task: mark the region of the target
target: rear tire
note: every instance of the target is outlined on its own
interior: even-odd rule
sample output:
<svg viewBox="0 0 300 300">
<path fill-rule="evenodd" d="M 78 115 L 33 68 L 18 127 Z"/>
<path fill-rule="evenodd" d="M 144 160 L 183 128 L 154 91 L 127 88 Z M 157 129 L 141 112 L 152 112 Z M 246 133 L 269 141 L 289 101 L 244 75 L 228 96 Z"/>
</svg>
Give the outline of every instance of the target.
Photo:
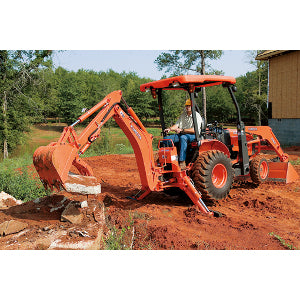
<svg viewBox="0 0 300 300">
<path fill-rule="evenodd" d="M 250 162 L 250 176 L 251 178 L 254 183 L 259 184 L 265 182 L 268 178 L 269 171 L 269 167 L 268 163 L 266 159 L 258 155 Z"/>
<path fill-rule="evenodd" d="M 224 199 L 228 195 L 232 185 L 233 179 L 233 171 L 231 161 L 222 151 L 216 150 L 212 150 L 201 153 L 195 162 L 192 167 L 191 173 L 191 177 L 196 187 L 201 193 L 204 200 L 219 200 Z"/>
</svg>

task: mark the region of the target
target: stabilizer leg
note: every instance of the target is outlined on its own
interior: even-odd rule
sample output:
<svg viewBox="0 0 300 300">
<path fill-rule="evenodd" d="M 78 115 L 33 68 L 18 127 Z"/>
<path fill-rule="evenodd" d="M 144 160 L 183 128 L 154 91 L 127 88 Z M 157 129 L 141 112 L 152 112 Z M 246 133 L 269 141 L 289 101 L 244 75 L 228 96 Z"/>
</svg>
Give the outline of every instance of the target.
<svg viewBox="0 0 300 300">
<path fill-rule="evenodd" d="M 203 201 L 199 192 L 198 192 L 190 178 L 188 176 L 184 176 L 182 179 L 184 184 L 179 187 L 189 196 L 189 197 L 200 211 L 206 213 L 215 217 L 217 212 L 211 211 L 209 210 Z"/>
<path fill-rule="evenodd" d="M 134 195 L 126 197 L 128 199 L 137 200 L 141 200 L 145 198 L 145 197 L 151 193 L 151 190 L 150 189 L 146 189 L 144 192 L 144 190 L 140 190 L 139 192 Z"/>
</svg>

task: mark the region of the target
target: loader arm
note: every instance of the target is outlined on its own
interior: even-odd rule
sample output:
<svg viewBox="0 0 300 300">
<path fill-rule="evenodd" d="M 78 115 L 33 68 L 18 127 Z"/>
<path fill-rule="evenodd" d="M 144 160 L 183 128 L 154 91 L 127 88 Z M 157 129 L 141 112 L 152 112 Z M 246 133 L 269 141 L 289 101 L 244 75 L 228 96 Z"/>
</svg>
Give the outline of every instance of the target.
<svg viewBox="0 0 300 300">
<path fill-rule="evenodd" d="M 257 147 L 259 147 L 259 151 L 256 153 L 259 153 L 261 149 L 262 150 L 274 150 L 278 156 L 281 162 L 287 162 L 288 160 L 288 154 L 284 153 L 283 149 L 282 149 L 278 140 L 269 126 L 245 126 L 245 131 L 253 136 L 253 135 L 257 136 L 257 138 L 249 142 L 248 141 L 249 145 L 257 143 Z M 264 141 L 268 143 L 265 146 L 261 145 L 261 141 Z"/>
<path fill-rule="evenodd" d="M 93 176 L 93 172 L 90 167 L 79 158 L 100 135 L 102 127 L 112 116 L 129 140 L 134 151 L 141 180 L 143 190 L 155 190 L 158 183 L 158 172 L 155 172 L 154 158 L 152 147 L 152 136 L 146 130 L 132 109 L 126 103 L 122 96 L 122 91 L 114 91 L 108 95 L 100 102 L 77 119 L 71 126 L 65 127 L 61 136 L 57 143 L 52 143 L 47 146 L 38 148 L 34 154 L 33 160 L 34 164 L 45 187 L 65 188 L 64 184 L 67 180 L 69 171 L 72 165 L 76 167 L 81 175 Z M 100 109 L 98 113 L 82 132 L 78 137 L 74 127 L 85 120 L 92 115 Z M 126 112 L 121 108 L 120 103 L 122 99 L 126 106 Z"/>
</svg>

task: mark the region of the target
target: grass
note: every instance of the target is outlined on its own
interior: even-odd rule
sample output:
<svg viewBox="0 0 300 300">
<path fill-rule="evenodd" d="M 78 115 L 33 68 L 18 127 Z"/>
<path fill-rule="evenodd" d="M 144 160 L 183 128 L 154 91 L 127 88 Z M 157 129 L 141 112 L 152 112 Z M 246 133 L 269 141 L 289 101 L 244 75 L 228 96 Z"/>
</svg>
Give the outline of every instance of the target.
<svg viewBox="0 0 300 300">
<path fill-rule="evenodd" d="M 129 225 L 126 225 L 120 229 L 117 229 L 115 225 L 113 225 L 109 222 L 107 222 L 107 225 L 109 229 L 109 233 L 108 237 L 104 240 L 104 249 L 107 250 L 132 250 L 133 246 L 135 230 L 134 225 L 133 227 L 134 221 L 130 213 L 127 221 Z"/>
<path fill-rule="evenodd" d="M 120 230 L 119 232 L 115 226 L 114 226 L 110 229 L 110 233 L 108 237 L 105 241 L 105 250 L 127 250 L 131 249 L 124 243 L 124 236 L 126 232 L 126 228 L 122 228 L 121 232 Z"/>
<path fill-rule="evenodd" d="M 294 165 L 300 165 L 300 159 L 298 158 L 299 159 L 290 161 L 291 164 Z"/>
<path fill-rule="evenodd" d="M 133 211 L 132 218 L 135 219 L 146 220 L 150 220 L 153 218 L 147 213 L 135 211 L 134 213 Z"/>
<path fill-rule="evenodd" d="M 101 133 L 99 138 L 92 144 L 83 156 L 84 157 L 103 155 L 110 154 L 133 154 L 134 152 L 132 147 L 127 137 L 120 128 L 104 128 Z M 154 151 L 157 149 L 158 141 L 161 137 L 159 136 L 162 131 L 158 128 L 147 128 L 148 133 L 152 134 L 154 136 L 152 146 Z"/>
<path fill-rule="evenodd" d="M 0 163 L 0 191 L 3 191 L 9 194 L 15 198 L 24 202 L 30 201 L 30 200 L 45 196 L 50 194 L 50 192 L 45 190 L 36 173 L 28 168 L 27 166 L 32 164 L 32 157 L 28 155 L 23 156 L 25 157 L 12 159 L 7 159 Z"/>
<path fill-rule="evenodd" d="M 107 219 L 106 223 L 109 229 L 109 234 L 104 241 L 104 250 L 132 250 L 135 242 L 137 243 L 134 245 L 140 249 L 146 249 L 151 250 L 153 247 L 152 241 L 148 239 L 147 224 L 152 218 L 149 214 L 141 212 L 134 211 L 129 213 L 122 228 L 118 229 L 111 221 Z M 133 224 L 137 219 L 147 221 L 139 224 Z M 139 241 L 135 241 L 135 237 L 137 234 L 139 237 Z"/>
<path fill-rule="evenodd" d="M 277 235 L 272 232 L 270 233 L 269 234 L 269 235 L 277 239 L 281 244 L 283 246 L 287 249 L 292 250 L 298 250 L 297 248 L 290 244 L 286 243 L 284 239 L 278 235 Z"/>
<path fill-rule="evenodd" d="M 103 127 L 100 136 L 89 148 L 83 156 L 94 156 L 110 154 L 130 154 L 134 153 L 131 145 L 127 137 L 119 127 Z M 9 156 L 13 158 L 19 157 L 24 155 L 31 156 L 38 147 L 47 145 L 51 142 L 56 142 L 59 138 L 63 130 L 63 124 L 56 124 L 56 126 L 43 126 L 39 125 L 33 126 L 27 137 L 27 142 L 17 147 Z M 148 133 L 153 134 L 153 149 L 157 148 L 158 141 L 161 137 L 161 128 L 147 128 Z M 79 136 L 85 127 L 81 126 L 77 126 L 75 129 Z"/>
<path fill-rule="evenodd" d="M 27 142 L 21 145 L 11 153 L 9 153 L 9 158 L 3 161 L 0 160 L 0 192 L 3 191 L 22 201 L 27 201 L 50 194 L 46 192 L 41 182 L 36 176 L 35 169 L 33 172 L 26 167 L 32 164 L 32 157 L 34 152 L 37 148 L 58 140 L 62 132 L 63 128 L 66 124 L 56 124 L 44 126 L 39 125 L 33 126 L 31 131 L 27 137 Z M 129 141 L 121 129 L 117 127 L 112 127 L 108 128 L 104 127 L 99 138 L 93 143 L 83 156 L 96 156 L 108 154 L 129 154 L 134 153 Z M 154 136 L 153 148 L 157 147 L 157 141 L 161 131 L 159 128 L 147 128 L 148 132 Z M 85 127 L 78 126 L 75 131 L 80 134 Z"/>
<path fill-rule="evenodd" d="M 54 134 L 53 135 L 49 135 L 39 136 L 39 138 L 44 140 L 47 141 L 51 141 L 56 139 L 57 137 L 58 139 L 58 136 Z"/>
</svg>

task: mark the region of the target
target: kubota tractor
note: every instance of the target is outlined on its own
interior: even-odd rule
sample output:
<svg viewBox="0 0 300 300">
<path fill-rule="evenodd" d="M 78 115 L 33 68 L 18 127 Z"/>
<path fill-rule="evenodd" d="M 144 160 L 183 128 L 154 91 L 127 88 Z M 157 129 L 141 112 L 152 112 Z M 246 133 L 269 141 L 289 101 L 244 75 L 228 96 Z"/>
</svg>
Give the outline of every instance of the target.
<svg viewBox="0 0 300 300">
<path fill-rule="evenodd" d="M 192 105 L 192 115 L 194 123 L 195 139 L 189 147 L 186 162 L 187 166 L 186 170 L 181 170 L 178 161 L 177 148 L 165 134 L 158 144 L 158 158 L 154 158 L 152 147 L 153 136 L 149 134 L 135 113 L 123 98 L 121 91 L 115 91 L 106 96 L 103 100 L 81 116 L 71 126 L 65 127 L 59 141 L 39 148 L 35 151 L 33 158 L 34 165 L 45 187 L 65 189 L 69 178 L 69 171 L 72 165 L 76 168 L 81 176 L 93 176 L 93 171 L 80 157 L 99 136 L 103 125 L 112 117 L 124 132 L 131 144 L 135 154 L 142 185 L 140 192 L 134 196 L 138 200 L 143 199 L 152 191 L 167 191 L 171 189 L 178 188 L 185 192 L 192 201 L 202 212 L 218 216 L 218 213 L 208 209 L 204 201 L 210 199 L 223 199 L 228 195 L 234 178 L 251 178 L 256 184 L 268 180 L 280 180 L 287 183 L 295 180 L 299 177 L 292 165 L 288 162 L 288 155 L 284 153 L 270 127 L 266 126 L 245 126 L 241 119 L 239 107 L 234 95 L 236 79 L 231 77 L 212 75 L 184 75 L 160 80 L 140 85 L 141 92 L 149 90 L 153 98 L 158 100 L 162 132 L 165 130 L 164 112 L 162 98 L 162 90 L 185 90 L 189 95 Z M 196 111 L 200 112 L 196 100 L 201 87 L 220 85 L 227 88 L 237 111 L 237 129 L 223 129 L 216 124 L 208 126 L 199 130 L 196 117 Z M 84 121 L 99 109 L 98 113 L 78 137 L 74 129 L 75 125 Z M 273 150 L 277 155 L 276 159 L 268 161 L 260 154 L 262 150 Z"/>
</svg>

